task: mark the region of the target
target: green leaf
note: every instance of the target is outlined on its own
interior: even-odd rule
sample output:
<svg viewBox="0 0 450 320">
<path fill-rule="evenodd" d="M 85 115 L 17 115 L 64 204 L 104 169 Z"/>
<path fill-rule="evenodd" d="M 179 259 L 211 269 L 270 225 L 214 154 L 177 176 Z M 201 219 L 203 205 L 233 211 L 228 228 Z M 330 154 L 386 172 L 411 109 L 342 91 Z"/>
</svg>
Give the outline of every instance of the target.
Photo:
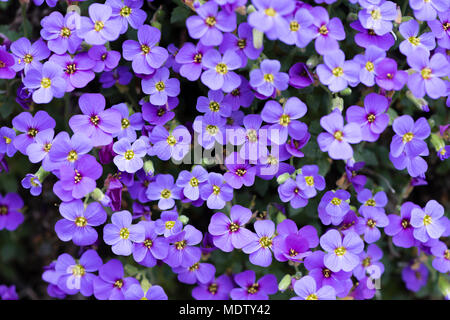
<svg viewBox="0 0 450 320">
<path fill-rule="evenodd" d="M 177 6 L 173 11 L 171 15 L 170 22 L 173 23 L 183 23 L 184 25 L 185 20 L 189 17 L 190 13 L 190 9 L 185 6 Z"/>
</svg>

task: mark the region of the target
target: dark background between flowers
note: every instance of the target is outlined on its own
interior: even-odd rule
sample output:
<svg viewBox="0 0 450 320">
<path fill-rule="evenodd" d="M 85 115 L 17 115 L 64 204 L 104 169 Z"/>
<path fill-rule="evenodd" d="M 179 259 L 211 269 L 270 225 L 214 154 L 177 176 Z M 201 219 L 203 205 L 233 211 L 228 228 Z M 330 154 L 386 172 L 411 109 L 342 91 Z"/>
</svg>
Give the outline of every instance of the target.
<svg viewBox="0 0 450 320">
<path fill-rule="evenodd" d="M 8 158 L 9 172 L 0 174 L 0 193 L 18 192 L 24 200 L 25 221 L 15 232 L 0 231 L 0 284 L 15 285 L 21 299 L 48 299 L 45 282 L 41 278 L 43 268 L 64 252 L 77 256 L 79 248 L 70 242 L 66 243 L 58 239 L 53 227 L 60 216 L 58 210 L 59 200 L 51 191 L 56 178 L 52 175 L 46 179 L 41 196 L 34 197 L 21 187 L 20 181 L 28 173 L 35 173 L 39 166 L 31 164 L 26 157 L 18 152 L 13 158 Z M 336 184 L 345 172 L 343 161 L 333 161 L 317 147 L 316 137 L 322 130 L 319 123 L 320 117 L 329 113 L 332 95 L 319 86 L 299 90 L 291 87 L 282 93 L 284 97 L 297 96 L 308 105 L 308 113 L 301 120 L 307 124 L 312 137 L 304 149 L 305 158 L 295 158 L 293 165 L 298 168 L 305 164 L 317 164 L 326 179 L 327 188 L 307 204 L 305 208 L 293 209 L 287 204 L 283 204 L 278 197 L 276 180 L 266 181 L 257 178 L 255 185 L 235 191 L 235 203 L 248 207 L 259 214 L 268 214 L 275 220 L 278 210 L 273 203 L 279 203 L 288 217 L 301 226 L 308 224 L 315 226 L 320 236 L 326 228 L 320 224 L 317 213 L 317 206 L 324 191 L 336 188 Z M 399 206 L 403 201 L 411 201 L 423 207 L 428 200 L 434 199 L 441 203 L 448 212 L 450 206 L 448 197 L 450 161 L 440 161 L 429 142 L 430 156 L 426 157 L 429 167 L 426 173 L 427 186 L 410 187 L 410 178 L 406 171 L 397 171 L 388 159 L 389 146 L 393 133 L 390 125 L 376 143 L 361 143 L 354 147 L 356 161 L 366 161 L 366 171 L 362 172 L 369 177 L 366 187 L 383 189 L 390 199 L 386 209 L 387 214 L 398 212 Z M 439 274 L 431 268 L 428 284 L 415 294 L 406 289 L 401 278 L 401 269 L 413 256 L 415 249 L 403 249 L 394 247 L 388 237 L 384 235 L 377 243 L 384 251 L 383 261 L 386 269 L 381 280 L 381 299 L 442 298 L 437 285 Z M 85 92 L 99 92 L 106 96 L 108 106 L 126 101 L 138 110 L 137 101 L 143 97 L 138 79 L 134 78 L 128 86 L 102 89 L 97 77 L 85 88 L 69 93 L 62 99 L 53 99 L 48 105 L 33 105 L 31 111 L 46 110 L 56 121 L 56 131 L 69 131 L 68 122 L 70 116 L 80 112 L 77 105 L 78 97 Z M 0 32 L 13 41 L 23 36 L 33 41 L 39 37 L 41 19 L 55 9 L 65 13 L 67 5 L 61 0 L 55 8 L 37 7 L 31 3 L 25 8 L 16 0 L 0 4 Z M 194 13 L 179 1 L 157 0 L 149 4 L 145 1 L 144 8 L 147 13 L 147 25 L 152 19 L 161 25 L 162 34 L 161 45 L 166 47 L 172 42 L 179 48 L 185 41 L 191 41 L 184 25 L 186 18 Z M 244 253 L 235 251 L 228 254 L 215 250 L 209 258 L 216 267 L 218 275 L 224 272 L 239 272 L 245 269 L 255 270 L 258 277 L 269 272 L 275 274 L 280 281 L 285 273 L 295 274 L 294 268 L 275 260 L 269 268 L 263 268 L 252 265 Z M 420 110 L 406 97 L 405 90 L 395 93 L 389 111 L 392 120 L 398 115 L 409 114 L 415 119 L 424 116 L 433 122 L 432 131 L 436 131 L 436 127 L 449 123 L 448 112 L 443 99 L 431 101 L 429 114 Z M 189 125 L 198 113 L 195 109 L 196 97 L 207 94 L 207 88 L 199 81 L 191 82 L 177 75 L 181 82 L 180 104 L 174 111 L 179 122 Z M 264 53 L 269 59 L 280 59 L 284 73 L 296 62 L 304 62 L 315 53 L 311 42 L 306 49 L 289 47 L 278 41 L 264 40 Z M 180 283 L 167 265 L 144 271 L 152 283 L 162 285 L 170 299 L 190 299 L 192 286 Z M 24 110 L 14 101 L 19 80 L 8 81 L 0 80 L 0 126 L 11 126 L 11 119 Z M 348 58 L 364 51 L 355 45 L 353 39 L 355 32 L 349 26 L 348 15 L 358 11 L 347 1 L 339 1 L 327 7 L 332 16 L 336 16 L 343 20 L 347 38 L 339 44 Z M 190 223 L 202 231 L 206 231 L 212 212 L 205 205 L 199 208 L 188 206 L 183 208 L 183 214 L 190 218 Z M 362 105 L 361 97 L 372 89 L 360 85 L 352 90 L 351 94 L 343 97 L 345 107 L 356 104 Z M 152 157 L 157 172 L 176 175 L 180 170 L 189 169 L 187 165 L 178 166 Z M 121 53 L 122 42 L 128 39 L 137 39 L 136 30 L 130 29 L 110 46 Z M 397 60 L 400 69 L 407 69 L 405 58 L 397 49 L 399 40 L 387 55 Z M 102 244 L 97 248 L 104 262 L 117 257 L 113 255 L 109 246 Z M 251 107 L 244 113 L 259 113 L 264 105 L 264 101 L 255 99 Z M 120 257 L 131 273 L 135 272 L 133 266 L 145 270 L 129 257 Z M 395 1 L 403 8 L 402 15 L 413 15 L 405 1 Z M 103 181 L 109 173 L 114 173 L 114 164 L 104 166 Z M 273 299 L 285 299 L 291 297 L 292 292 L 274 294 Z M 131 198 L 124 196 L 122 208 L 131 210 Z M 80 2 L 82 13 L 86 15 L 88 6 L 94 1 Z M 249 65 L 238 72 L 248 77 L 248 73 L 254 63 L 250 61 Z M 224 172 L 219 165 L 207 167 L 209 171 Z M 79 294 L 67 299 L 87 299 Z M 122 59 L 121 64 L 131 65 Z M 98 228 L 100 240 L 102 228 Z M 353 194 L 352 203 L 357 203 Z M 159 210 L 153 212 L 158 216 Z"/>
</svg>

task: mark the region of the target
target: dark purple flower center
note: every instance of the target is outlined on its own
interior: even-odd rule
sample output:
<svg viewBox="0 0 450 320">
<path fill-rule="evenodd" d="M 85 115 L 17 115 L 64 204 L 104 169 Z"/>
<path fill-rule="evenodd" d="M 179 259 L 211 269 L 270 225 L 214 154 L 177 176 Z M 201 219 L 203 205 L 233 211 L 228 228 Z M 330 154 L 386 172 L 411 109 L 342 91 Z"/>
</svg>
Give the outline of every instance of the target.
<svg viewBox="0 0 450 320">
<path fill-rule="evenodd" d="M 331 270 L 327 269 L 329 268 L 324 268 L 323 270 L 322 268 L 322 273 L 325 278 L 327 278 L 331 277 L 331 272 L 332 274 Z"/>
<path fill-rule="evenodd" d="M 98 115 L 93 115 L 90 117 L 90 121 L 94 126 L 98 126 L 98 125 L 100 121 L 100 117 L 99 119 Z"/>
<path fill-rule="evenodd" d="M 80 172 L 76 169 L 75 168 L 74 183 L 77 184 L 82 180 L 82 176 Z"/>
<path fill-rule="evenodd" d="M 230 222 L 229 228 L 230 232 L 236 232 L 238 231 L 240 227 L 239 224 L 238 224 L 234 222 L 232 222 L 231 224 Z"/>
<path fill-rule="evenodd" d="M 8 206 L 6 205 L 0 205 L 0 216 L 4 216 L 7 215 L 9 210 L 8 211 Z"/>
<path fill-rule="evenodd" d="M 218 286 L 217 283 L 213 283 L 209 285 L 208 290 L 212 295 L 215 295 L 216 294 L 218 290 Z"/>
<path fill-rule="evenodd" d="M 4 63 L 1 59 L 0 61 L 0 69 L 3 68 L 7 67 L 6 66 L 5 61 Z"/>
<path fill-rule="evenodd" d="M 76 64 L 74 63 L 67 65 L 65 71 L 67 74 L 71 75 L 75 73 L 77 69 Z"/>
<path fill-rule="evenodd" d="M 256 294 L 259 290 L 259 284 L 257 283 L 255 283 L 253 284 L 247 288 L 247 292 L 250 294 Z"/>
<path fill-rule="evenodd" d="M 371 257 L 365 257 L 367 258 L 363 259 L 362 264 L 364 267 L 367 267 L 371 265 Z"/>
<path fill-rule="evenodd" d="M 152 248 L 153 244 L 153 241 L 151 239 L 147 239 L 144 241 L 144 245 L 149 249 Z"/>
<path fill-rule="evenodd" d="M 114 284 L 114 287 L 120 289 L 122 288 L 123 284 L 123 280 L 121 279 L 117 280 L 116 280 Z"/>
<path fill-rule="evenodd" d="M 38 131 L 37 129 L 33 128 L 29 128 L 27 132 L 27 134 L 30 138 L 34 138 L 37 135 Z"/>
<path fill-rule="evenodd" d="M 246 40 L 247 39 L 239 39 L 237 43 L 238 47 L 241 49 L 245 49 L 247 45 Z"/>
<path fill-rule="evenodd" d="M 157 116 L 160 117 L 162 117 L 166 112 L 165 108 L 159 108 L 157 112 Z"/>
<path fill-rule="evenodd" d="M 197 63 L 201 63 L 202 61 L 202 55 L 201 53 L 197 53 L 194 57 L 194 62 Z"/>
<path fill-rule="evenodd" d="M 367 115 L 367 120 L 369 123 L 373 123 L 375 121 L 376 117 L 374 114 L 371 113 Z"/>
<path fill-rule="evenodd" d="M 403 219 L 401 222 L 402 227 L 405 229 L 409 227 L 410 225 L 409 221 L 407 219 Z"/>
<path fill-rule="evenodd" d="M 186 240 L 182 240 L 174 243 L 176 249 L 178 250 L 182 250 L 186 247 L 187 243 Z"/>
<path fill-rule="evenodd" d="M 245 175 L 247 171 L 245 170 L 247 169 L 237 169 L 236 171 L 236 175 L 237 175 L 241 177 Z"/>
<path fill-rule="evenodd" d="M 189 271 L 193 272 L 194 271 L 199 269 L 199 264 L 198 262 L 196 263 L 190 267 L 189 266 Z"/>
</svg>

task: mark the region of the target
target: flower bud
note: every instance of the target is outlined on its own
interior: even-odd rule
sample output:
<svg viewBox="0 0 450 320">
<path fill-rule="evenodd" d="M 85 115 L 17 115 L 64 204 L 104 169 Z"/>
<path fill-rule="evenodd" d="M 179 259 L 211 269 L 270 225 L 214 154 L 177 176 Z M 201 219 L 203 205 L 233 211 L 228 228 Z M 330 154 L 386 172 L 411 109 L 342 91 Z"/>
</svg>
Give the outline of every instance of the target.
<svg viewBox="0 0 450 320">
<path fill-rule="evenodd" d="M 284 291 L 288 289 L 291 283 L 291 276 L 288 274 L 286 274 L 279 283 L 278 287 L 280 291 Z"/>
<path fill-rule="evenodd" d="M 285 173 L 281 175 L 277 178 L 277 183 L 279 184 L 283 184 L 286 180 L 290 178 L 290 174 L 286 172 L 287 173 Z"/>
<path fill-rule="evenodd" d="M 188 217 L 184 215 L 180 215 L 179 218 L 179 220 L 184 224 L 182 225 L 186 225 L 189 221 L 189 218 Z"/>
</svg>

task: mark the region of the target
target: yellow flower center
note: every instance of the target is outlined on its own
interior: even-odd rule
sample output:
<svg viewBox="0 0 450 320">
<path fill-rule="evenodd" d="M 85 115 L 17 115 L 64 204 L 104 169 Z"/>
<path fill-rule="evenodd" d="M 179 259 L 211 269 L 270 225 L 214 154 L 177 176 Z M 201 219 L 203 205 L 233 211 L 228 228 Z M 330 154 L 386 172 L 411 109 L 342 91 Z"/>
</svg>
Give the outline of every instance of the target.
<svg viewBox="0 0 450 320">
<path fill-rule="evenodd" d="M 305 176 L 305 178 L 304 178 L 307 185 L 309 186 L 313 186 L 314 184 L 314 177 L 312 176 Z"/>
<path fill-rule="evenodd" d="M 94 30 L 97 32 L 101 31 L 104 27 L 104 22 L 100 21 L 96 21 L 94 26 Z"/>
<path fill-rule="evenodd" d="M 450 250 L 446 249 L 448 250 L 445 250 L 444 254 L 444 258 L 447 260 L 450 260 Z"/>
<path fill-rule="evenodd" d="M 373 228 L 376 226 L 376 221 L 375 221 L 372 219 L 368 219 L 367 224 L 368 227 Z"/>
<path fill-rule="evenodd" d="M 337 67 L 332 70 L 332 74 L 336 77 L 339 77 L 343 75 L 343 69 L 341 67 Z"/>
<path fill-rule="evenodd" d="M 241 177 L 246 174 L 246 170 L 244 169 L 237 169 L 236 171 L 236 175 L 237 175 Z"/>
<path fill-rule="evenodd" d="M 0 69 L 3 68 L 7 67 L 6 66 L 5 61 L 4 63 L 1 59 L 0 61 Z"/>
<path fill-rule="evenodd" d="M 371 16 L 373 20 L 377 20 L 381 19 L 381 15 L 380 10 L 376 9 L 377 10 L 372 10 L 371 12 Z"/>
<path fill-rule="evenodd" d="M 192 177 L 190 180 L 190 182 L 189 182 L 192 187 L 198 187 L 199 183 L 198 179 L 196 177 Z"/>
<path fill-rule="evenodd" d="M 80 276 L 80 277 L 85 275 L 86 272 L 85 269 L 82 265 L 78 264 L 76 265 L 72 268 L 72 272 L 73 276 Z"/>
<path fill-rule="evenodd" d="M 372 206 L 372 207 L 376 205 L 376 201 L 375 200 L 371 198 L 372 199 L 368 199 L 365 203 L 366 206 Z"/>
<path fill-rule="evenodd" d="M 34 128 L 30 128 L 27 132 L 27 135 L 30 137 L 35 137 L 37 135 L 38 131 L 38 130 Z"/>
<path fill-rule="evenodd" d="M 73 162 L 77 160 L 78 159 L 78 155 L 76 151 L 75 150 L 71 150 L 68 154 L 67 159 L 69 162 Z"/>
<path fill-rule="evenodd" d="M 223 75 L 227 73 L 228 71 L 227 65 L 223 63 L 219 63 L 218 65 L 217 63 L 215 70 L 216 68 L 216 72 Z"/>
<path fill-rule="evenodd" d="M 409 227 L 410 224 L 408 220 L 407 219 L 403 219 L 401 223 L 402 226 L 405 230 L 408 226 Z"/>
<path fill-rule="evenodd" d="M 362 264 L 365 268 L 366 267 L 370 266 L 371 262 L 371 258 L 370 257 L 366 257 L 368 258 L 363 259 Z"/>
<path fill-rule="evenodd" d="M 238 47 L 241 49 L 247 48 L 246 47 L 246 39 L 239 39 L 237 43 Z"/>
<path fill-rule="evenodd" d="M 36 182 L 36 180 L 38 181 L 40 180 L 36 177 L 31 177 L 30 180 L 30 184 L 35 187 L 39 186 L 39 183 Z"/>
<path fill-rule="evenodd" d="M 270 248 L 272 245 L 272 240 L 269 238 L 265 236 L 264 236 L 260 238 L 259 242 L 262 248 Z"/>
<path fill-rule="evenodd" d="M 218 285 L 215 283 L 211 283 L 213 284 L 209 285 L 208 290 L 212 295 L 215 295 L 217 293 L 218 289 Z"/>
<path fill-rule="evenodd" d="M 275 82 L 274 81 L 274 75 L 269 73 L 270 74 L 264 74 L 263 79 L 264 77 L 264 81 L 271 83 Z"/>
<path fill-rule="evenodd" d="M 231 224 L 230 222 L 229 229 L 231 232 L 235 232 L 239 230 L 240 226 L 237 224 L 233 222 Z"/>
<path fill-rule="evenodd" d="M 132 13 L 132 9 L 126 6 L 124 6 L 120 11 L 120 15 L 123 17 L 128 17 Z"/>
<path fill-rule="evenodd" d="M 199 269 L 199 264 L 198 262 L 196 263 L 190 267 L 189 266 L 189 271 L 193 272 L 194 271 Z"/>
<path fill-rule="evenodd" d="M 120 238 L 121 238 L 125 240 L 129 238 L 130 233 L 128 228 L 121 228 L 119 234 Z"/>
<path fill-rule="evenodd" d="M 334 138 L 339 141 L 342 141 L 343 137 L 343 132 L 339 130 L 337 130 L 334 134 Z"/>
<path fill-rule="evenodd" d="M 331 270 L 327 269 L 329 268 L 324 268 L 322 271 L 322 273 L 325 278 L 329 278 L 331 275 Z"/>
<path fill-rule="evenodd" d="M 220 187 L 216 185 L 213 185 L 213 193 L 214 195 L 218 195 L 220 192 Z"/>
<path fill-rule="evenodd" d="M 304 299 L 307 300 L 318 300 L 318 298 L 317 294 L 313 294 L 315 293 L 309 295 Z"/>
<path fill-rule="evenodd" d="M 432 72 L 433 71 L 429 68 L 423 68 L 421 71 L 421 75 L 423 79 L 427 80 L 431 78 Z"/>
<path fill-rule="evenodd" d="M 46 143 L 43 148 L 43 149 L 45 152 L 49 152 L 51 150 L 52 144 L 50 143 Z"/>
<path fill-rule="evenodd" d="M 82 176 L 80 172 L 79 171 L 75 169 L 74 183 L 76 184 L 80 182 L 82 180 Z"/>
<path fill-rule="evenodd" d="M 342 202 L 342 200 L 340 198 L 334 197 L 331 201 L 332 204 L 336 206 L 340 205 Z"/>
<path fill-rule="evenodd" d="M 8 214 L 8 206 L 4 205 L 0 205 L 0 216 L 3 216 Z"/>
<path fill-rule="evenodd" d="M 369 123 L 373 123 L 375 121 L 376 117 L 374 114 L 369 114 L 367 117 L 367 119 Z"/>
<path fill-rule="evenodd" d="M 41 83 L 41 87 L 45 88 L 49 88 L 51 85 L 51 80 L 49 78 L 45 77 L 43 79 L 42 77 Z"/>
<path fill-rule="evenodd" d="M 170 198 L 171 194 L 171 191 L 168 189 L 163 189 L 161 192 L 161 197 L 165 199 L 166 199 Z"/>
<path fill-rule="evenodd" d="M 194 62 L 197 63 L 201 63 L 202 59 L 202 55 L 201 53 L 197 53 L 194 57 Z"/>
<path fill-rule="evenodd" d="M 288 126 L 291 121 L 290 116 L 286 114 L 284 114 L 280 117 L 279 122 L 282 126 Z"/>
<path fill-rule="evenodd" d="M 269 9 L 265 9 L 264 13 L 268 16 L 273 17 L 276 15 L 276 11 L 272 8 L 267 8 Z"/>
<path fill-rule="evenodd" d="M 402 138 L 403 143 L 407 143 L 411 141 L 414 137 L 414 134 L 411 132 L 407 132 L 409 133 L 404 134 Z"/>
<path fill-rule="evenodd" d="M 259 289 L 259 284 L 257 283 L 255 283 L 249 287 L 248 286 L 248 290 L 247 290 L 249 294 L 253 294 L 257 293 Z"/>
<path fill-rule="evenodd" d="M 296 21 L 291 21 L 290 24 L 290 30 L 294 32 L 298 31 L 300 26 L 298 22 Z"/>
<path fill-rule="evenodd" d="M 298 255 L 298 251 L 297 253 L 294 249 L 291 248 L 289 251 L 289 256 L 294 257 Z"/>
<path fill-rule="evenodd" d="M 374 65 L 371 61 L 367 61 L 365 67 L 367 71 L 372 72 L 374 69 Z"/>
<path fill-rule="evenodd" d="M 326 25 L 322 25 L 319 30 L 319 33 L 323 35 L 327 35 L 328 34 L 328 30 Z"/>
<path fill-rule="evenodd" d="M 120 279 L 116 281 L 115 280 L 114 287 L 120 289 L 121 289 L 123 285 L 123 281 L 124 280 Z"/>
<path fill-rule="evenodd" d="M 420 38 L 411 36 L 411 37 L 408 38 L 408 40 L 412 45 L 417 46 L 420 44 Z"/>
<path fill-rule="evenodd" d="M 177 142 L 176 138 L 172 135 L 169 135 L 166 141 L 167 141 L 167 142 L 170 146 L 174 146 Z"/>
<path fill-rule="evenodd" d="M 165 89 L 165 85 L 164 82 L 160 81 L 156 83 L 155 86 L 156 90 L 160 91 L 160 92 L 164 90 Z"/>
<path fill-rule="evenodd" d="M 149 249 L 152 248 L 153 244 L 153 241 L 151 239 L 147 239 L 144 241 L 144 245 Z"/>
<path fill-rule="evenodd" d="M 144 44 L 142 45 L 141 46 L 141 50 L 144 54 L 148 54 L 150 51 L 150 47 Z"/>
<path fill-rule="evenodd" d="M 338 256 L 343 256 L 346 252 L 346 248 L 342 246 L 337 248 L 334 251 L 334 253 Z"/>
<path fill-rule="evenodd" d="M 30 63 L 33 61 L 33 56 L 30 54 L 26 54 L 23 59 L 25 63 L 29 64 Z"/>
<path fill-rule="evenodd" d="M 76 71 L 77 70 L 76 65 L 77 64 L 73 63 L 68 65 L 67 64 L 65 71 L 68 74 L 74 74 Z"/>
<path fill-rule="evenodd" d="M 60 32 L 60 36 L 66 38 L 70 37 L 71 33 L 71 30 L 69 28 L 65 27 L 63 27 Z"/>
<path fill-rule="evenodd" d="M 84 217 L 77 217 L 75 220 L 75 222 L 76 226 L 81 227 L 85 227 L 87 224 L 87 219 Z"/>
<path fill-rule="evenodd" d="M 121 121 L 121 125 L 122 129 L 126 129 L 130 126 L 130 122 L 129 119 L 123 118 Z"/>
<path fill-rule="evenodd" d="M 210 27 L 214 26 L 216 23 L 216 18 L 214 16 L 210 16 L 206 18 L 205 23 Z"/>
<path fill-rule="evenodd" d="M 12 140 L 10 140 L 12 139 L 6 136 L 4 136 L 4 139 L 6 144 L 10 144 Z"/>
<path fill-rule="evenodd" d="M 130 160 L 133 159 L 135 154 L 133 150 L 127 150 L 124 155 L 124 157 L 126 160 Z"/>
<path fill-rule="evenodd" d="M 209 109 L 214 112 L 218 112 L 220 109 L 220 104 L 214 101 L 211 101 L 209 104 Z"/>
<path fill-rule="evenodd" d="M 432 217 L 429 215 L 425 215 L 423 219 L 423 222 L 425 226 L 430 225 L 432 222 Z"/>
<path fill-rule="evenodd" d="M 165 227 L 166 229 L 171 230 L 175 225 L 175 221 L 166 221 L 165 223 Z"/>
<path fill-rule="evenodd" d="M 187 244 L 186 240 L 181 240 L 183 241 L 176 242 L 174 243 L 175 247 L 177 250 L 181 250 L 185 248 Z"/>
<path fill-rule="evenodd" d="M 258 139 L 257 133 L 255 129 L 250 129 L 247 134 L 247 137 L 250 142 L 256 142 Z"/>
<path fill-rule="evenodd" d="M 97 116 L 99 115 L 95 115 L 90 117 L 90 122 L 95 126 L 97 126 L 99 124 L 100 120 L 101 119 Z"/>
<path fill-rule="evenodd" d="M 209 134 L 209 135 L 213 136 L 217 134 L 219 130 L 217 126 L 212 125 L 208 125 L 207 124 L 206 129 Z"/>
</svg>

